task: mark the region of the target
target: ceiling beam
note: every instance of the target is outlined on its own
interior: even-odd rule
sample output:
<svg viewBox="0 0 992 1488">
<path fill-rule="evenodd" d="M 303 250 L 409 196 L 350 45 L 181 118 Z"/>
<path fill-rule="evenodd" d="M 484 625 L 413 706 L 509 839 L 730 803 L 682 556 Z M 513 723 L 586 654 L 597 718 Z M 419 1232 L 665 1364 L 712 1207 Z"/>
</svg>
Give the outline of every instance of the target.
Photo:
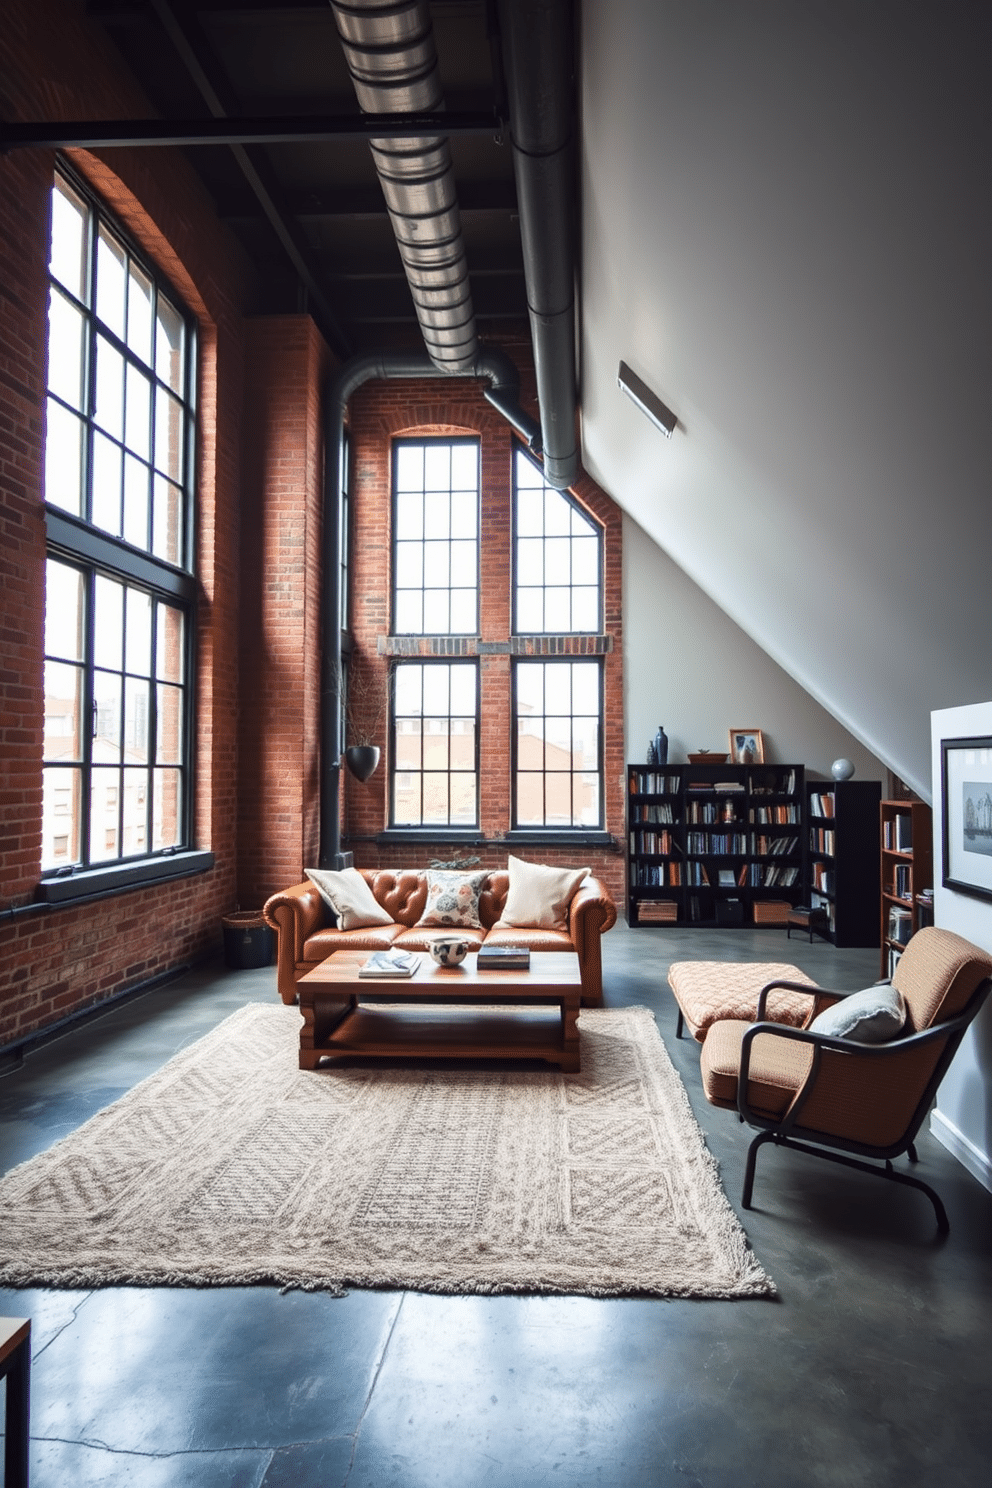
<svg viewBox="0 0 992 1488">
<path fill-rule="evenodd" d="M 493 113 L 440 113 L 394 115 L 320 115 L 285 118 L 230 117 L 220 114 L 209 120 L 161 119 L 21 122 L 0 124 L 0 154 L 21 148 L 111 148 L 121 146 L 227 146 L 321 143 L 367 138 L 417 138 L 457 134 L 499 134 L 500 124 Z"/>
</svg>

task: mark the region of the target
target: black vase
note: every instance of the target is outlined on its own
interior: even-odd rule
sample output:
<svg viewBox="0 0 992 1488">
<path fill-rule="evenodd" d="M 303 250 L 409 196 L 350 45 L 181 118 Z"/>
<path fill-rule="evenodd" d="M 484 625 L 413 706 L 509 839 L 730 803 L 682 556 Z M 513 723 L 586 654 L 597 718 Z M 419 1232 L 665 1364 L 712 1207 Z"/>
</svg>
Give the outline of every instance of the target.
<svg viewBox="0 0 992 1488">
<path fill-rule="evenodd" d="M 655 762 L 660 766 L 667 765 L 669 741 L 662 726 L 659 727 L 654 739 Z"/>
<path fill-rule="evenodd" d="M 346 764 L 353 775 L 362 783 L 367 782 L 377 767 L 380 755 L 378 746 L 354 745 L 346 748 L 344 755 Z"/>
</svg>

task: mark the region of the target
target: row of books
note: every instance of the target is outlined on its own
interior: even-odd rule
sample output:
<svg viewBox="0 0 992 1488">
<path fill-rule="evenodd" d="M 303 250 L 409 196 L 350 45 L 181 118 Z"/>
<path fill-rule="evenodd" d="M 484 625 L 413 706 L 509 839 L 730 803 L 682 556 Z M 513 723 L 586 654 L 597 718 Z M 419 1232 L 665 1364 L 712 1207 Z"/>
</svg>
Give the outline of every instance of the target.
<svg viewBox="0 0 992 1488">
<path fill-rule="evenodd" d="M 664 887 L 668 886 L 676 887 L 682 884 L 682 865 L 676 861 L 666 864 L 636 864 L 631 870 L 631 885 L 636 888 Z"/>
<path fill-rule="evenodd" d="M 912 892 L 912 873 L 911 864 L 895 864 L 891 891 L 896 897 L 909 900 Z"/>
<path fill-rule="evenodd" d="M 831 793 L 811 793 L 810 798 L 810 815 L 833 818 L 835 814 L 835 796 Z"/>
<path fill-rule="evenodd" d="M 835 876 L 834 870 L 821 863 L 817 862 L 811 866 L 811 879 L 814 889 L 826 895 L 834 893 Z"/>
<path fill-rule="evenodd" d="M 810 833 L 810 846 L 813 851 L 833 856 L 835 851 L 835 833 L 833 829 L 811 828 Z"/>
<path fill-rule="evenodd" d="M 686 834 L 686 853 L 697 856 L 733 856 L 782 857 L 789 856 L 799 850 L 799 838 L 795 836 L 771 836 L 762 834 L 725 833 L 691 831 Z M 639 827 L 629 832 L 629 850 L 633 859 L 645 856 L 669 856 L 681 854 L 682 848 L 677 838 L 666 829 L 659 830 Z"/>
<path fill-rule="evenodd" d="M 893 851 L 908 852 L 912 851 L 912 816 L 907 814 L 899 814 L 883 822 L 883 845 L 886 850 Z"/>
<path fill-rule="evenodd" d="M 644 854 L 653 855 L 669 855 L 673 850 L 673 841 L 672 834 L 667 830 L 656 831 L 651 829 L 640 828 L 629 832 L 630 850 L 631 854 L 635 856 Z"/>
<path fill-rule="evenodd" d="M 642 803 L 631 806 L 629 820 L 633 822 L 673 823 L 673 813 L 671 804 L 664 802 L 662 803 L 650 804 Z"/>
<path fill-rule="evenodd" d="M 799 822 L 799 813 L 797 805 L 792 804 L 767 807 L 752 807 L 749 814 L 749 820 L 754 824 L 794 824 Z"/>
<path fill-rule="evenodd" d="M 681 787 L 681 780 L 679 776 L 670 776 L 660 772 L 650 771 L 632 771 L 629 780 L 629 786 L 631 794 L 678 794 Z"/>
<path fill-rule="evenodd" d="M 798 836 L 784 837 L 771 837 L 761 834 L 752 837 L 753 849 L 759 856 L 774 856 L 787 855 L 798 850 L 799 844 Z"/>
<path fill-rule="evenodd" d="M 686 851 L 691 854 L 718 855 L 745 855 L 748 850 L 747 833 L 726 833 L 690 831 L 686 833 Z"/>
<path fill-rule="evenodd" d="M 714 823 L 721 819 L 723 808 L 715 801 L 696 801 L 686 803 L 685 820 L 689 823 Z M 732 814 L 733 810 L 732 804 L 728 803 Z"/>
<path fill-rule="evenodd" d="M 689 780 L 686 788 L 688 793 L 719 795 L 733 795 L 745 793 L 745 786 L 742 782 L 734 781 L 727 781 L 717 782 L 698 780 Z"/>
</svg>

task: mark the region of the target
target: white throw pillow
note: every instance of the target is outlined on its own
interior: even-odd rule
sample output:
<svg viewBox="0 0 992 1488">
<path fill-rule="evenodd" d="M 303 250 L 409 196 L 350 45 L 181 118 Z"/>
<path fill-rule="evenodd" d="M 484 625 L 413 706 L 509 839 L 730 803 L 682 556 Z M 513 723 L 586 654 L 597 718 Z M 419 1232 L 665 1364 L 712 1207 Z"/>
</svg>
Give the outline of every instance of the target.
<svg viewBox="0 0 992 1488">
<path fill-rule="evenodd" d="M 905 1025 L 906 1007 L 901 993 L 890 985 L 884 984 L 851 994 L 822 1012 L 810 1023 L 810 1031 L 867 1044 L 884 1043 L 896 1037 Z"/>
<path fill-rule="evenodd" d="M 394 923 L 391 915 L 378 904 L 367 882 L 357 869 L 350 867 L 342 870 L 305 870 L 306 876 L 318 890 L 324 900 L 337 916 L 340 928 L 346 930 Z"/>
<path fill-rule="evenodd" d="M 522 928 L 567 929 L 569 904 L 589 872 L 589 868 L 557 868 L 523 861 L 510 855 L 508 859 L 509 888 L 501 917 L 503 923 Z"/>
<path fill-rule="evenodd" d="M 458 872 L 428 869 L 427 873 L 428 889 L 425 910 L 418 924 L 422 926 L 446 926 L 456 928 L 480 928 L 479 903 L 482 887 L 489 877 L 488 870 L 465 874 Z"/>
</svg>

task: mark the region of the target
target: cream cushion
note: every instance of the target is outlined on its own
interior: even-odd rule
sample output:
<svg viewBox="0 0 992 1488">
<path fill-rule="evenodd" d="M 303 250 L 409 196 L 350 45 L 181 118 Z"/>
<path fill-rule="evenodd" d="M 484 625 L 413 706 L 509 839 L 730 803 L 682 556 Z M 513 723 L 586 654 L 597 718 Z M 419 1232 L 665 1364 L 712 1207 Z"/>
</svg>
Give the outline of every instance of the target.
<svg viewBox="0 0 992 1488">
<path fill-rule="evenodd" d="M 305 870 L 306 876 L 314 885 L 325 902 L 336 914 L 341 929 L 346 930 L 393 924 L 393 918 L 376 900 L 366 880 L 357 869 L 350 867 L 342 870 Z"/>
<path fill-rule="evenodd" d="M 526 862 L 510 855 L 508 859 L 508 893 L 499 921 L 504 925 L 562 930 L 567 928 L 569 904 L 589 872 L 589 868 L 558 868 Z"/>
<path fill-rule="evenodd" d="M 896 1037 L 902 1030 L 906 1020 L 906 1007 L 901 993 L 890 985 L 880 985 L 845 997 L 822 1012 L 810 1023 L 810 1031 L 833 1037 L 871 1044 L 884 1043 Z"/>
</svg>

